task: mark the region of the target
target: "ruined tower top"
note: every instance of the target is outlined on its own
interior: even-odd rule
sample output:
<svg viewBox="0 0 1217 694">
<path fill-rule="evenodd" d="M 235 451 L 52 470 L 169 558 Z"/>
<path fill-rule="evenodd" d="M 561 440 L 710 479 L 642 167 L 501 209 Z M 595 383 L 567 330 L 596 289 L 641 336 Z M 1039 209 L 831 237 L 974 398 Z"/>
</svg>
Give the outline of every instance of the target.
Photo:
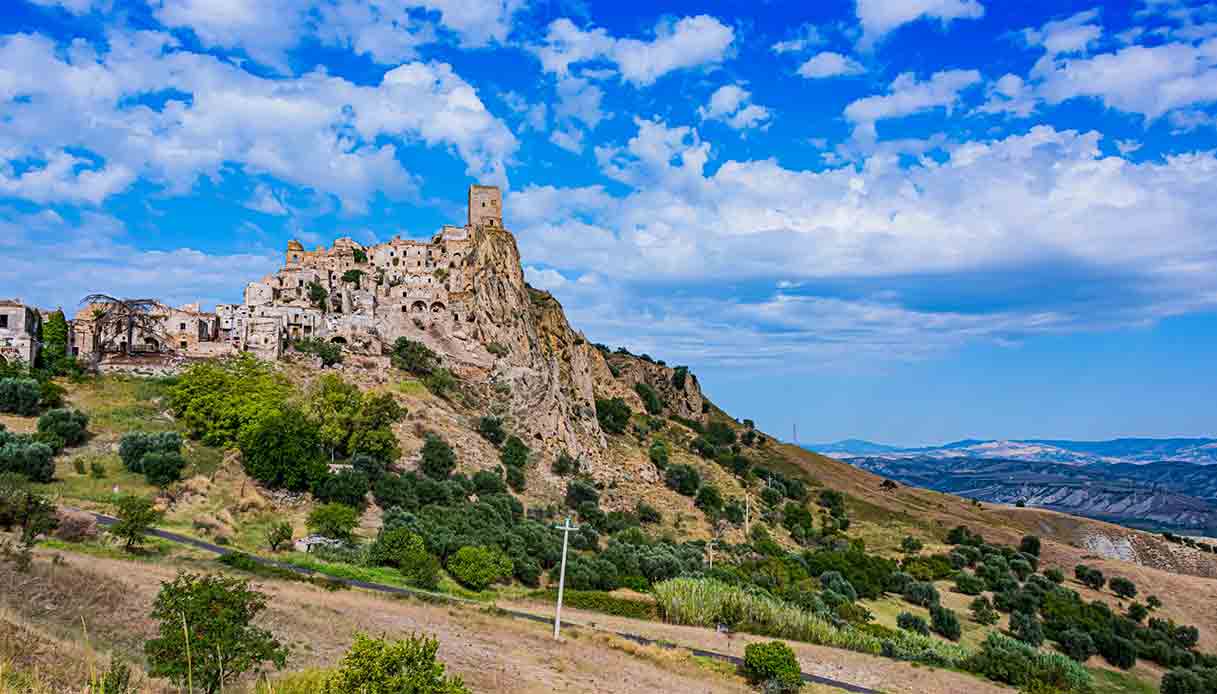
<svg viewBox="0 0 1217 694">
<path fill-rule="evenodd" d="M 472 227 L 483 226 L 502 228 L 502 203 L 500 190 L 497 186 L 471 185 L 468 194 L 468 225 Z"/>
</svg>

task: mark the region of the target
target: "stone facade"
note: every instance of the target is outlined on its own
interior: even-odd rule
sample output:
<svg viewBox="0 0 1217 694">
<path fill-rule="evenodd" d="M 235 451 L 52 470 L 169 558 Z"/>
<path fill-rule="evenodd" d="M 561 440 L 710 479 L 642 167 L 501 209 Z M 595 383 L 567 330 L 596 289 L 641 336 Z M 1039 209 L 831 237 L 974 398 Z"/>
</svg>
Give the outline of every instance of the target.
<svg viewBox="0 0 1217 694">
<path fill-rule="evenodd" d="M 23 304 L 19 299 L 0 300 L 0 357 L 10 361 L 18 360 L 32 365 L 37 359 L 41 345 L 38 338 L 42 321 L 42 315 L 36 308 Z"/>
<path fill-rule="evenodd" d="M 219 319 L 215 313 L 203 311 L 197 303 L 178 307 L 159 304 L 152 312 L 160 327 L 154 334 L 137 329 L 132 332 L 131 346 L 126 345 L 128 337 L 112 325 L 99 328 L 95 320 L 96 306 L 82 307 L 71 322 L 69 348 L 73 356 L 84 360 L 99 351 L 104 358 L 117 354 L 132 356 L 155 356 L 168 355 L 202 358 L 231 354 L 236 351 L 219 341 Z"/>
</svg>

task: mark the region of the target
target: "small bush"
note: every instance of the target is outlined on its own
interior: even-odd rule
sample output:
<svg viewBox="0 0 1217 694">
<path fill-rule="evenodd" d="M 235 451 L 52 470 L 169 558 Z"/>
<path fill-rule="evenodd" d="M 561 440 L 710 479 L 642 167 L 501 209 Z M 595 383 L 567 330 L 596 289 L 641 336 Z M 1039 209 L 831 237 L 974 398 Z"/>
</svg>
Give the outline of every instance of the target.
<svg viewBox="0 0 1217 694">
<path fill-rule="evenodd" d="M 506 484 L 514 491 L 521 494 L 526 488 L 526 477 L 523 469 L 519 467 L 511 466 L 506 468 L 505 473 Z"/>
<path fill-rule="evenodd" d="M 994 632 L 988 635 L 980 650 L 965 663 L 966 669 L 994 680 L 1019 687 L 1026 691 L 1037 691 L 1044 692 L 1057 691 L 1075 694 L 1084 694 L 1091 690 L 1091 676 L 1081 665 L 1060 654 L 1039 652 L 1025 644 L 1001 634 Z"/>
<path fill-rule="evenodd" d="M 403 337 L 397 339 L 391 350 L 390 356 L 392 365 L 397 368 L 417 376 L 428 376 L 439 366 L 439 356 L 432 350 L 422 343 Z"/>
<path fill-rule="evenodd" d="M 470 694 L 460 678 L 445 676 L 445 666 L 435 658 L 439 643 L 435 639 L 413 635 L 404 640 L 390 641 L 373 638 L 357 633 L 353 644 L 335 671 L 324 684 L 321 694 L 346 694 L 356 692 L 363 694 Z"/>
<path fill-rule="evenodd" d="M 160 513 L 154 509 L 152 499 L 133 495 L 129 495 L 119 499 L 117 503 L 118 508 L 117 515 L 118 521 L 108 528 L 112 534 L 124 540 L 126 549 L 130 550 L 142 543 L 146 534 L 151 527 L 160 517 Z"/>
<path fill-rule="evenodd" d="M 1078 628 L 1070 628 L 1061 634 L 1058 640 L 1062 652 L 1075 661 L 1083 663 L 1097 653 L 1097 648 L 1091 636 L 1083 630 Z"/>
<path fill-rule="evenodd" d="M 433 479 L 442 480 L 447 479 L 456 466 L 456 459 L 454 451 L 449 444 L 437 435 L 433 434 L 427 434 L 424 443 L 420 468 L 423 473 Z"/>
<path fill-rule="evenodd" d="M 1054 567 L 1044 570 L 1043 575 L 1053 583 L 1058 585 L 1063 584 L 1065 577 L 1063 573 L 1060 569 Z"/>
<path fill-rule="evenodd" d="M 1137 587 L 1132 581 L 1126 578 L 1117 576 L 1110 579 L 1108 585 L 1112 592 L 1124 599 L 1130 599 L 1136 596 L 1137 592 Z"/>
<path fill-rule="evenodd" d="M 341 346 L 318 338 L 306 338 L 294 341 L 292 346 L 297 352 L 314 355 L 321 360 L 323 367 L 329 367 L 343 362 L 343 355 Z"/>
<path fill-rule="evenodd" d="M 0 379 L 0 412 L 29 416 L 37 414 L 42 395 L 38 381 L 31 378 L 9 377 Z"/>
<path fill-rule="evenodd" d="M 955 582 L 956 591 L 963 594 L 973 596 L 980 595 L 985 589 L 985 584 L 984 580 L 974 574 L 962 570 L 956 577 Z"/>
<path fill-rule="evenodd" d="M 662 514 L 654 507 L 640 500 L 637 504 L 635 513 L 641 523 L 648 524 L 657 524 L 662 522 Z"/>
<path fill-rule="evenodd" d="M 131 432 L 124 435 L 120 441 L 119 454 L 125 468 L 132 472 L 143 474 L 142 460 L 147 453 L 175 453 L 180 454 L 182 445 L 181 436 L 175 432 L 161 432 L 157 433 L 137 432 Z"/>
<path fill-rule="evenodd" d="M 986 625 L 991 625 L 995 624 L 1000 620 L 1000 616 L 989 599 L 982 596 L 975 599 L 971 602 L 970 607 L 972 619 L 979 624 Z"/>
<path fill-rule="evenodd" d="M 478 591 L 484 590 L 493 583 L 510 578 L 513 574 L 513 563 L 498 547 L 467 546 L 461 548 L 448 560 L 447 568 L 456 580 L 468 588 Z"/>
<path fill-rule="evenodd" d="M 598 506 L 599 502 L 599 493 L 591 483 L 583 480 L 576 479 L 569 482 L 566 489 L 565 500 L 567 506 L 573 509 L 577 508 L 582 504 L 586 502 L 590 502 L 594 505 Z"/>
<path fill-rule="evenodd" d="M 657 415 L 661 413 L 663 408 L 663 404 L 659 396 L 653 388 L 647 383 L 641 382 L 635 385 L 635 390 L 642 401 L 646 412 L 651 415 Z"/>
<path fill-rule="evenodd" d="M 1010 614 L 1010 630 L 1012 635 L 1020 641 L 1032 647 L 1039 647 L 1044 642 L 1044 635 L 1041 623 L 1035 615 L 1028 612 L 1017 611 Z"/>
<path fill-rule="evenodd" d="M 648 454 L 651 462 L 661 471 L 667 467 L 670 455 L 668 447 L 666 443 L 660 440 L 656 440 L 649 446 Z"/>
<path fill-rule="evenodd" d="M 272 552 L 276 552 L 293 541 L 293 530 L 291 524 L 287 522 L 279 522 L 271 525 L 266 532 L 266 539 L 268 547 Z"/>
<path fill-rule="evenodd" d="M 930 632 L 930 627 L 924 618 L 908 612 L 901 612 L 897 617 L 897 626 L 901 629 L 928 636 Z"/>
<path fill-rule="evenodd" d="M 802 687 L 802 675 L 800 666 L 792 649 L 782 641 L 772 641 L 767 643 L 752 643 L 745 647 L 744 672 L 750 681 L 764 686 L 767 692 L 796 692 Z"/>
</svg>

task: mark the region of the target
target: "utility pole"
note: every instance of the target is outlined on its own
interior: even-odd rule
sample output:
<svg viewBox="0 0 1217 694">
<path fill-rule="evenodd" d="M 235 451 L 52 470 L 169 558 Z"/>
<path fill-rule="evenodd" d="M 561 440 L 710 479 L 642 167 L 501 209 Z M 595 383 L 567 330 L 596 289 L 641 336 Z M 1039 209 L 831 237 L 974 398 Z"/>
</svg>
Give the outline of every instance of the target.
<svg viewBox="0 0 1217 694">
<path fill-rule="evenodd" d="M 557 641 L 559 638 L 561 621 L 561 613 L 564 590 L 564 583 L 569 535 L 570 531 L 577 531 L 578 527 L 572 525 L 569 515 L 563 525 L 554 526 L 555 529 L 562 530 L 564 533 L 559 585 L 554 623 L 553 638 Z"/>
</svg>

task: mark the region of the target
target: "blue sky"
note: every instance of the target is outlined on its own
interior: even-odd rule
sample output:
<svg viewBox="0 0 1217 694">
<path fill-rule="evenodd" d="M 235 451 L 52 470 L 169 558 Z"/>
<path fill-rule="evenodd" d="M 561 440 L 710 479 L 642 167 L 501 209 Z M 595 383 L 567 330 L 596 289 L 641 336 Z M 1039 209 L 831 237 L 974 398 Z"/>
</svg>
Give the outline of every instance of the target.
<svg viewBox="0 0 1217 694">
<path fill-rule="evenodd" d="M 1187 0 L 999 3 L 994 0 L 604 3 L 531 0 L 9 0 L 0 11 L 0 294 L 71 308 L 89 291 L 159 297 L 174 303 L 235 301 L 245 283 L 275 268 L 290 237 L 319 245 L 347 235 L 367 244 L 399 234 L 425 238 L 442 223 L 462 220 L 465 186 L 477 180 L 506 188 L 506 223 L 517 235 L 530 283 L 553 291 L 588 338 L 692 367 L 717 403 L 784 436 L 797 421 L 803 441 L 855 437 L 912 445 L 971 437 L 1103 438 L 1124 435 L 1217 435 L 1217 311 L 1217 7 Z"/>
</svg>

